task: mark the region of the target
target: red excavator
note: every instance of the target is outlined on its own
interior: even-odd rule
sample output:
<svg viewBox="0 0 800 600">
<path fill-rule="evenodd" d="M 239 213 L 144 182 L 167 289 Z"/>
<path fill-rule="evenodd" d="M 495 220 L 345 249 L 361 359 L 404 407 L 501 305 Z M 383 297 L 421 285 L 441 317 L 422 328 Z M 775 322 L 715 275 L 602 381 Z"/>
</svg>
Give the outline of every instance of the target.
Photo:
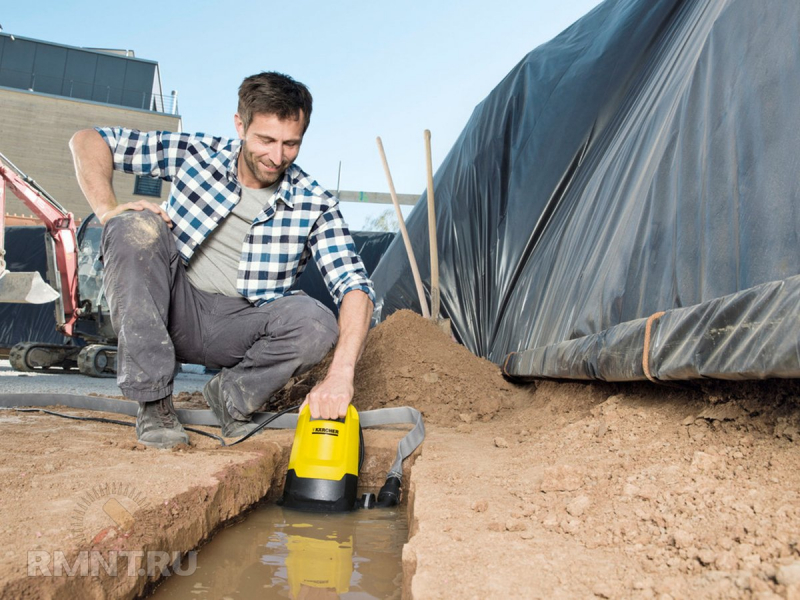
<svg viewBox="0 0 800 600">
<path fill-rule="evenodd" d="M 66 370 L 78 368 L 82 374 L 97 377 L 113 376 L 116 371 L 116 341 L 102 287 L 102 264 L 98 259 L 102 227 L 91 214 L 77 230 L 73 215 L 65 210 L 53 197 L 0 152 L 0 302 L 41 304 L 55 301 L 56 329 L 71 339 L 69 344 L 48 344 L 31 341 L 17 344 L 11 349 L 9 358 L 12 368 L 21 371 L 47 370 L 57 368 Z M 5 221 L 5 188 L 10 189 L 30 210 L 38 216 L 46 227 L 47 284 L 37 272 L 11 272 L 6 269 L 4 243 Z"/>
</svg>

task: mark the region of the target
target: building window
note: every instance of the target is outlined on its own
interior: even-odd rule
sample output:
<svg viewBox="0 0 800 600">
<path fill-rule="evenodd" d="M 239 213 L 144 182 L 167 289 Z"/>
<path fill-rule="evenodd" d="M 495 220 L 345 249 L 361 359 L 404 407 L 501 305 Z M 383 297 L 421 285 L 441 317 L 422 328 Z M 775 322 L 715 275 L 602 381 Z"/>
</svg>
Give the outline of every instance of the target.
<svg viewBox="0 0 800 600">
<path fill-rule="evenodd" d="M 136 176 L 133 194 L 135 195 L 139 195 L 155 197 L 160 197 L 161 193 L 162 179 L 142 176 Z"/>
</svg>

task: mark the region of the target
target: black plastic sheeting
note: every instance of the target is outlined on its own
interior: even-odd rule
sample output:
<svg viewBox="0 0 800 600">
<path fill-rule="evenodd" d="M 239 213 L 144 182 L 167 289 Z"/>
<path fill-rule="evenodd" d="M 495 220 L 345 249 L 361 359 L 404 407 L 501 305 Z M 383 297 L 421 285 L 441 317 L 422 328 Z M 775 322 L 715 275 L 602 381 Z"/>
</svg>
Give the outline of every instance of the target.
<svg viewBox="0 0 800 600">
<path fill-rule="evenodd" d="M 68 339 L 56 331 L 54 308 L 52 303 L 43 305 L 15 304 L 0 304 L 0 348 L 9 348 L 20 342 L 31 341 L 46 343 L 67 343 Z M 37 271 L 46 279 L 47 264 L 44 227 L 7 227 L 5 239 L 7 267 L 10 271 Z M 368 272 L 375 268 L 384 252 L 394 237 L 395 233 L 375 232 L 353 232 L 352 237 Z M 305 270 L 294 287 L 322 302 L 338 315 L 338 311 L 318 269 L 313 261 L 309 261 Z M 102 264 L 91 259 L 87 267 L 81 256 L 81 276 L 81 299 L 90 298 L 95 305 L 98 301 L 105 302 L 100 297 L 100 288 L 95 281 L 101 278 Z M 91 227 L 83 242 L 89 252 L 96 254 L 99 249 L 100 227 Z M 84 276 L 90 267 L 92 277 Z"/>
<path fill-rule="evenodd" d="M 368 273 L 372 273 L 378 264 L 382 256 L 394 238 L 396 234 L 384 232 L 351 232 L 357 251 Z M 323 303 L 338 317 L 338 308 L 335 304 L 314 261 L 310 259 L 305 270 L 292 288 L 294 290 L 301 290 Z"/>
<path fill-rule="evenodd" d="M 651 323 L 650 373 L 658 379 L 800 377 L 797 274 L 800 270 L 800 34 L 800 3 L 790 0 L 759 3 L 748 0 L 608 0 L 550 42 L 528 54 L 477 108 L 434 178 L 443 309 L 459 339 L 475 353 L 503 365 L 512 377 L 592 378 L 618 381 L 644 379 L 643 356 L 645 322 L 654 312 L 668 312 Z M 374 274 L 381 320 L 400 308 L 420 309 L 402 243 L 393 242 Z M 429 282 L 427 209 L 424 195 L 407 221 L 426 288 Z"/>
<path fill-rule="evenodd" d="M 64 344 L 68 338 L 57 332 L 53 303 L 36 305 L 32 304 L 20 304 L 0 303 L 0 348 L 9 348 L 20 342 L 35 341 L 45 343 Z M 36 271 L 46 280 L 47 276 L 47 262 L 45 241 L 46 229 L 42 227 L 26 227 L 7 227 L 5 233 L 5 244 L 7 267 L 9 271 L 27 272 Z"/>
<path fill-rule="evenodd" d="M 648 355 L 651 377 L 655 380 L 682 380 L 704 378 L 731 379 L 794 378 L 798 376 L 798 359 L 797 312 L 800 305 L 800 276 L 781 281 L 771 282 L 695 306 L 668 311 L 662 317 L 652 320 Z M 643 364 L 647 318 L 621 324 L 594 335 L 509 355 L 504 368 L 509 375 L 529 379 L 531 373 L 546 373 L 547 377 L 577 379 L 597 379 L 600 373 L 605 380 L 624 381 L 646 379 Z"/>
</svg>

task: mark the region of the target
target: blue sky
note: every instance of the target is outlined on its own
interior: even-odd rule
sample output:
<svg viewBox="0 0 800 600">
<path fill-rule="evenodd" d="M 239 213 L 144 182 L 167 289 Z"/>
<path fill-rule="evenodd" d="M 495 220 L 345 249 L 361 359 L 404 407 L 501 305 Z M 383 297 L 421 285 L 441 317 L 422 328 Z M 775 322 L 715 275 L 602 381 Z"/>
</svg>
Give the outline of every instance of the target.
<svg viewBox="0 0 800 600">
<path fill-rule="evenodd" d="M 224 8 L 222 2 L 198 1 L 78 2 L 8 2 L 0 12 L 0 23 L 6 33 L 77 46 L 133 49 L 138 57 L 159 61 L 164 92 L 177 90 L 184 130 L 232 136 L 237 87 L 244 77 L 266 69 L 287 73 L 308 85 L 314 97 L 314 112 L 297 163 L 326 187 L 336 190 L 338 166 L 342 162 L 341 189 L 384 192 L 388 189 L 374 138 L 381 135 L 398 193 L 420 194 L 426 188 L 423 129 L 431 129 L 434 170 L 451 148 L 473 110 L 525 54 L 559 33 L 598 4 L 598 0 L 496 0 L 492 3 L 475 1 L 335 2 L 308 1 L 282 2 L 240 0 Z M 359 210 L 354 204 L 342 207 L 354 230 L 370 211 Z"/>
</svg>

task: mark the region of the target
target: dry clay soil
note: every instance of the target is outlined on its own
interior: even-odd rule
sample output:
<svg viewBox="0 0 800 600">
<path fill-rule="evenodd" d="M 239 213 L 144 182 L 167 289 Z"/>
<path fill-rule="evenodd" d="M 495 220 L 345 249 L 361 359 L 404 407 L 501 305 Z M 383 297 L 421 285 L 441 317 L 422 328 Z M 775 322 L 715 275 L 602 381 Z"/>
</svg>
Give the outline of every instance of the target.
<svg viewBox="0 0 800 600">
<path fill-rule="evenodd" d="M 412 404 L 424 413 L 429 434 L 412 467 L 407 490 L 411 536 L 403 551 L 403 596 L 417 598 L 800 598 L 800 385 L 794 381 L 692 383 L 677 387 L 656 385 L 556 382 L 516 385 L 504 380 L 497 366 L 472 355 L 429 322 L 403 310 L 372 330 L 356 376 L 355 405 L 360 409 Z M 192 435 L 193 446 L 172 452 L 146 449 L 132 442 L 132 434 L 110 425 L 57 422 L 55 417 L 21 414 L 0 423 L 1 533 L 7 548 L 0 556 L 0 596 L 41 598 L 59 588 L 51 581 L 25 579 L 19 554 L 67 537 L 70 527 L 94 532 L 91 525 L 75 519 L 75 496 L 100 481 L 124 482 L 143 493 L 142 510 L 152 528 L 136 534 L 168 537 L 184 551 L 264 494 L 276 494 L 290 435 L 270 432 L 231 450 L 216 450 L 213 440 Z M 381 448 L 367 475 L 378 480 L 391 459 L 398 432 L 370 432 L 366 445 Z M 73 597 L 133 597 L 145 588 L 109 581 L 68 592 Z M 277 404 L 291 404 L 325 374 L 325 363 L 286 387 Z M 108 539 L 92 539 L 93 547 L 123 546 L 133 540 L 115 538 L 113 530 Z M 198 398 L 183 398 L 191 407 Z"/>
</svg>

